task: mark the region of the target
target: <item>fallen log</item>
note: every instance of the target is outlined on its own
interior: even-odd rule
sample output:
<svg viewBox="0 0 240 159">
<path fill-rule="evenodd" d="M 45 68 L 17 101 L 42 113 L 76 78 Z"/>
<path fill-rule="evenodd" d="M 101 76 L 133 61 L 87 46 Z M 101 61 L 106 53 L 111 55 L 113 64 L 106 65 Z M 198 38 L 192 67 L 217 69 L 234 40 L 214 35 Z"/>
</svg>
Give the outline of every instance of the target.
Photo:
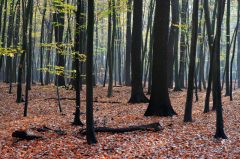
<svg viewBox="0 0 240 159">
<path fill-rule="evenodd" d="M 95 128 L 95 132 L 100 132 L 117 133 L 121 133 L 137 131 L 159 131 L 163 130 L 162 126 L 158 123 L 151 123 L 151 124 L 135 126 L 131 126 L 124 128 L 115 128 L 103 127 L 99 127 Z M 79 132 L 83 135 L 86 135 L 86 130 L 84 129 Z"/>
<path fill-rule="evenodd" d="M 34 134 L 28 133 L 27 131 L 23 131 L 19 130 L 18 131 L 14 131 L 12 134 L 12 138 L 13 137 L 24 140 L 30 140 L 41 139 L 42 137 L 43 136 L 38 136 Z"/>
</svg>

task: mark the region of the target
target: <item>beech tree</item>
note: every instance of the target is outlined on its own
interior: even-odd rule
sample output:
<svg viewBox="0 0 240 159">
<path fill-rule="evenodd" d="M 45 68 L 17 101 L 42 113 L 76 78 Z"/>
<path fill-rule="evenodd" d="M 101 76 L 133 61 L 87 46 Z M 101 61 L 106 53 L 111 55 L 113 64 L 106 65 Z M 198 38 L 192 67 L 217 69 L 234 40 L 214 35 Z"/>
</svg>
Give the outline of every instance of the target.
<svg viewBox="0 0 240 159">
<path fill-rule="evenodd" d="M 143 7 L 143 0 L 134 0 L 133 3 L 133 19 L 132 38 L 131 58 L 131 66 L 132 76 L 131 89 L 132 87 L 131 96 L 129 102 L 130 103 L 144 103 L 148 102 L 148 100 L 143 91 L 142 80 L 142 74 L 141 67 L 142 63 L 141 58 L 142 48 L 141 50 L 142 42 L 142 19 L 143 11 L 142 13 Z"/>
<path fill-rule="evenodd" d="M 198 30 L 198 12 L 199 4 L 198 0 L 194 0 L 193 5 L 192 23 L 192 33 L 191 42 L 190 59 L 189 68 L 188 79 L 188 83 L 187 96 L 185 108 L 184 121 L 185 122 L 191 122 L 192 120 L 192 107 L 193 95 L 194 79 L 195 69 L 196 51 L 197 44 Z"/>
<path fill-rule="evenodd" d="M 215 105 L 216 109 L 216 132 L 214 136 L 216 138 L 221 138 L 225 139 L 227 138 L 226 134 L 225 136 L 223 119 L 222 108 L 222 101 L 221 92 L 220 73 L 220 46 L 221 32 L 221 28 L 223 19 L 225 4 L 225 0 L 219 0 L 217 6 L 218 4 L 217 9 L 218 12 L 217 17 L 217 26 L 216 33 L 214 41 L 213 50 L 214 48 L 213 55 L 213 62 L 214 60 L 213 67 L 213 105 Z"/>
<path fill-rule="evenodd" d="M 94 124 L 93 109 L 93 45 L 94 27 L 94 0 L 89 0 L 88 3 L 88 10 L 87 33 L 87 37 L 88 35 L 87 42 L 87 72 L 86 76 L 87 86 L 86 90 L 87 92 L 86 97 L 87 101 L 86 102 L 87 112 L 86 116 L 87 130 L 87 140 L 88 144 L 92 144 L 97 143 L 97 140 L 95 136 Z"/>
<path fill-rule="evenodd" d="M 151 94 L 149 104 L 147 109 L 145 113 L 145 116 L 171 116 L 176 115 L 175 111 L 173 110 L 169 96 L 168 90 L 167 79 L 167 60 L 166 60 L 168 55 L 167 48 L 167 41 L 169 34 L 169 22 L 170 0 L 165 0 L 167 1 L 156 1 L 156 6 L 154 22 L 153 35 L 153 56 L 152 79 L 152 83 Z"/>
</svg>

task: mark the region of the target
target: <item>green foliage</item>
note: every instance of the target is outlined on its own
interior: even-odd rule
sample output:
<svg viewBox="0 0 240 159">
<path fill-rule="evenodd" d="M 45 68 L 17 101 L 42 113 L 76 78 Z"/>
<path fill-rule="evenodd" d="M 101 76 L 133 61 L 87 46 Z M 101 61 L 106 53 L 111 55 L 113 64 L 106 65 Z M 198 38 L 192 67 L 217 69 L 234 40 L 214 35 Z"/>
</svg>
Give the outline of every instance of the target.
<svg viewBox="0 0 240 159">
<path fill-rule="evenodd" d="M 15 54 L 20 53 L 22 53 L 23 50 L 20 49 L 20 47 L 14 48 L 2 48 L 1 46 L 0 51 L 0 55 L 3 56 L 8 56 L 13 58 Z"/>
<path fill-rule="evenodd" d="M 65 70 L 65 68 L 61 66 L 57 66 L 47 65 L 47 67 L 38 69 L 40 71 L 45 72 L 49 72 L 49 73 L 54 75 L 63 76 L 67 78 L 75 78 L 75 75 L 74 75 L 76 72 L 76 70 Z"/>
</svg>

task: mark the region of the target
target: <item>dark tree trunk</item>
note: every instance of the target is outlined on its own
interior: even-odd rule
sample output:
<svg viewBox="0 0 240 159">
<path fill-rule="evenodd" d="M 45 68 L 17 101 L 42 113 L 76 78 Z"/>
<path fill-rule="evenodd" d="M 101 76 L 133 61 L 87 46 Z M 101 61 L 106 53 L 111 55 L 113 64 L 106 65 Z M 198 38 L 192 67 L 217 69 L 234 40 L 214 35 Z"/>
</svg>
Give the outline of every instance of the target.
<svg viewBox="0 0 240 159">
<path fill-rule="evenodd" d="M 168 51 L 167 44 L 168 40 L 169 24 L 169 23 L 170 0 L 166 0 L 162 1 L 156 1 L 156 8 L 154 21 L 153 38 L 153 57 L 152 80 L 152 84 L 151 95 L 149 105 L 145 113 L 145 116 L 171 116 L 176 114 L 172 107 L 169 96 L 167 82 L 168 84 L 167 77 L 168 73 L 167 68 L 168 68 L 167 61 Z"/>
<path fill-rule="evenodd" d="M 83 125 L 83 124 L 80 119 L 80 105 L 81 107 L 80 98 L 80 70 L 79 66 L 80 64 L 79 60 L 80 56 L 80 37 L 81 39 L 80 35 L 81 25 L 79 23 L 81 19 L 81 14 L 82 4 L 82 0 L 78 0 L 77 3 L 76 21 L 75 39 L 74 48 L 75 53 L 74 57 L 74 61 L 76 73 L 76 79 L 74 83 L 75 83 L 76 97 L 76 108 L 74 118 L 73 125 Z"/>
<path fill-rule="evenodd" d="M 204 109 L 204 113 L 210 112 L 208 111 L 210 110 L 209 107 L 210 95 L 211 91 L 212 81 L 212 75 L 213 59 L 213 36 L 212 36 L 214 31 L 213 30 L 211 26 L 210 16 L 209 9 L 208 0 L 204 0 L 204 7 L 203 5 L 204 11 L 205 19 L 207 34 L 208 38 L 208 42 L 210 57 L 210 64 L 208 80 L 208 84 L 206 94 Z"/>
<path fill-rule="evenodd" d="M 10 13 L 9 18 L 8 29 L 7 44 L 7 48 L 10 48 L 12 44 L 13 38 L 13 31 L 12 33 L 13 28 L 15 15 L 14 12 L 14 2 L 15 4 L 14 0 L 13 0 L 10 7 Z M 12 72 L 12 61 L 13 61 L 11 57 L 8 56 L 7 58 L 6 65 L 6 72 L 7 82 L 9 82 L 9 87 L 10 85 L 9 92 L 10 93 L 11 93 L 12 87 L 12 77 L 13 79 Z"/>
<path fill-rule="evenodd" d="M 109 66 L 109 72 L 108 70 L 109 78 L 109 82 L 110 86 L 108 86 L 108 90 L 108 93 L 112 93 L 113 92 L 109 92 L 110 91 L 112 90 L 113 73 L 112 64 L 112 60 L 111 45 L 112 29 L 112 16 L 111 12 L 108 15 L 108 32 L 107 49 L 107 54 L 105 71 L 104 82 L 103 87 L 105 87 L 105 85 L 107 77 L 107 71 Z M 111 4 L 111 0 L 109 0 L 108 3 L 108 10 L 111 11 Z"/>
<path fill-rule="evenodd" d="M 186 63 L 186 59 L 185 58 L 187 50 L 186 42 L 187 38 L 187 18 L 188 4 L 188 0 L 182 0 L 181 18 L 181 23 L 183 26 L 181 30 L 183 31 L 181 31 L 180 46 L 180 60 L 179 77 L 179 82 L 180 88 L 184 88 L 184 71 Z"/>
<path fill-rule="evenodd" d="M 111 50 L 109 54 L 109 62 L 108 60 L 109 68 L 109 77 L 108 92 L 107 96 L 110 97 L 112 97 L 112 93 L 113 81 L 113 67 L 114 61 L 117 61 L 114 58 L 115 50 L 115 46 L 116 30 L 116 17 L 115 0 L 112 0 L 112 5 L 110 5 L 112 12 L 113 29 L 112 30 L 111 44 L 110 48 Z M 115 77 L 115 81 L 116 83 L 116 79 Z M 116 75 L 116 70 L 115 73 Z"/>
<path fill-rule="evenodd" d="M 127 15 L 127 22 L 126 39 L 126 54 L 125 71 L 125 84 L 128 86 L 132 85 L 131 84 L 130 72 L 131 68 L 130 65 L 131 67 L 131 47 L 132 33 L 131 29 L 132 21 L 132 0 L 128 0 L 127 4 L 128 8 Z"/>
<path fill-rule="evenodd" d="M 217 25 L 217 28 L 214 42 L 213 49 L 214 49 L 213 54 L 213 62 L 214 60 L 213 67 L 213 105 L 215 105 L 216 109 L 216 132 L 214 137 L 217 138 L 221 138 L 226 139 L 227 137 L 224 132 L 224 127 L 222 109 L 222 104 L 221 91 L 220 72 L 220 46 L 221 32 L 221 28 L 223 19 L 225 4 L 225 0 L 219 0 L 218 3 Z"/>
<path fill-rule="evenodd" d="M 179 48 L 178 50 L 179 46 L 179 0 L 171 0 L 172 10 L 172 28 L 174 31 L 174 41 L 173 45 L 174 51 L 173 49 L 174 59 L 174 63 L 175 69 L 174 67 L 175 84 L 174 91 L 181 91 L 180 86 L 179 80 L 179 76 L 178 72 L 179 74 L 178 54 Z"/>
<path fill-rule="evenodd" d="M 16 48 L 18 47 L 19 40 L 20 22 L 20 2 L 21 4 L 20 0 L 18 0 L 16 6 L 16 18 L 14 28 L 13 45 L 15 49 Z M 17 55 L 15 55 L 13 61 L 13 65 L 11 66 L 13 66 L 12 70 L 13 74 L 12 79 L 13 82 L 16 82 L 16 78 L 17 66 L 16 67 L 17 63 Z"/>
<path fill-rule="evenodd" d="M 184 122 L 191 122 L 192 120 L 192 107 L 193 95 L 194 81 L 195 69 L 196 51 L 197 44 L 198 30 L 198 12 L 199 4 L 198 0 L 194 0 L 193 5 L 192 25 L 192 33 L 191 42 L 190 59 L 189 67 L 188 82 L 188 86 L 186 103 L 185 108 L 184 118 Z"/>
<path fill-rule="evenodd" d="M 41 44 L 40 51 L 40 69 L 44 68 L 43 67 L 43 61 L 44 47 L 42 46 L 44 42 L 44 37 L 45 27 L 44 23 L 45 25 L 45 18 L 47 6 L 47 0 L 44 1 L 44 6 L 42 15 L 41 30 L 40 44 L 41 42 L 40 46 Z M 41 85 L 44 85 L 43 78 L 43 71 L 40 71 L 40 81 Z"/>
<path fill-rule="evenodd" d="M 227 0 L 227 9 L 226 16 L 227 14 L 226 23 L 226 62 L 225 67 L 226 75 L 225 73 L 226 83 L 226 89 L 225 96 L 230 96 L 230 89 L 229 77 L 230 73 L 229 75 L 230 62 L 229 64 L 230 58 L 230 48 L 231 50 L 230 41 L 230 11 L 231 7 L 230 4 L 230 0 Z"/>
<path fill-rule="evenodd" d="M 88 0 L 88 13 L 87 32 L 87 67 L 86 82 L 87 86 L 86 91 L 86 99 L 87 99 L 86 103 L 87 109 L 86 116 L 87 136 L 87 140 L 88 144 L 93 144 L 97 143 L 97 140 L 95 136 L 94 126 L 93 107 L 93 43 L 94 25 L 94 0 Z"/>
<path fill-rule="evenodd" d="M 24 113 L 24 117 L 28 116 L 27 115 L 28 105 L 28 97 L 29 91 L 31 80 L 31 62 L 32 46 L 32 28 L 33 12 L 33 2 L 34 1 L 30 0 L 28 2 L 28 9 L 29 13 L 28 11 L 29 17 L 29 34 L 28 43 L 28 47 L 26 51 L 27 55 L 26 64 L 27 62 L 27 69 L 26 80 L 25 97 Z"/>
<path fill-rule="evenodd" d="M 64 12 L 62 11 L 63 7 L 63 0 L 59 0 L 61 1 L 54 1 L 55 13 L 53 14 L 53 18 L 55 34 L 55 40 L 57 44 L 57 59 L 56 66 L 61 67 L 63 68 L 64 71 L 64 67 L 65 62 L 63 52 L 64 51 L 62 46 L 61 45 L 63 41 L 64 23 Z M 64 73 L 63 71 L 60 75 L 56 75 L 57 80 L 58 84 L 58 86 L 65 86 Z"/>
<path fill-rule="evenodd" d="M 152 60 L 153 56 L 152 58 L 153 54 L 153 28 L 152 26 L 150 33 L 151 33 L 150 37 L 149 48 L 149 69 L 148 84 L 148 90 L 147 94 L 151 94 L 152 79 L 152 64 L 153 58 Z"/>
<path fill-rule="evenodd" d="M 133 28 L 132 35 L 131 62 L 132 80 L 132 84 L 131 97 L 129 101 L 129 103 L 144 103 L 148 102 L 148 100 L 143 91 L 142 80 L 142 72 L 141 67 L 142 63 L 141 59 L 142 43 L 142 27 L 143 5 L 143 1 L 141 0 L 134 0 L 133 11 Z"/>
<path fill-rule="evenodd" d="M 27 48 L 27 31 L 29 19 L 29 14 L 30 10 L 29 5 L 26 9 L 25 5 L 26 5 L 24 0 L 22 0 L 22 13 L 23 11 L 22 17 L 23 21 L 22 28 L 22 47 L 23 53 L 21 55 L 19 65 L 18 75 L 17 92 L 17 103 L 23 102 L 22 93 L 22 78 L 23 74 L 22 76 L 24 69 L 24 64 L 25 56 Z"/>
</svg>

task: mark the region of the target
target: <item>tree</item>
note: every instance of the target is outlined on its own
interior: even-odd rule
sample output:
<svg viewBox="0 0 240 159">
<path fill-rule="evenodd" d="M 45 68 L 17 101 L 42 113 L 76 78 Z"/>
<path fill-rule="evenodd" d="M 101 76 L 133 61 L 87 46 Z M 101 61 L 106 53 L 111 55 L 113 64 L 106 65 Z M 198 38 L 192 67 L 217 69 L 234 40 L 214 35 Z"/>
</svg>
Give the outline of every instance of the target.
<svg viewBox="0 0 240 159">
<path fill-rule="evenodd" d="M 86 84 L 87 85 L 86 92 L 86 99 L 87 99 L 86 103 L 87 111 L 86 115 L 87 131 L 87 140 L 88 144 L 92 144 L 97 143 L 97 140 L 95 136 L 94 126 L 93 109 L 93 43 L 94 25 L 94 0 L 89 0 L 88 3 L 88 12 L 87 31 L 87 65 Z"/>
<path fill-rule="evenodd" d="M 186 59 L 187 43 L 186 45 L 187 37 L 187 18 L 188 4 L 188 0 L 182 0 L 181 18 L 181 29 L 180 46 L 180 58 L 179 75 L 179 82 L 180 88 L 184 88 L 184 75 L 185 75 L 184 71 L 186 63 Z"/>
<path fill-rule="evenodd" d="M 55 6 L 55 11 L 53 15 L 54 28 L 55 32 L 55 40 L 57 44 L 57 50 L 56 48 L 57 54 L 57 58 L 56 65 L 64 68 L 65 62 L 63 52 L 64 51 L 62 45 L 61 45 L 63 41 L 64 22 L 64 16 L 63 5 L 64 1 L 62 0 L 54 0 L 53 2 L 54 8 Z M 58 86 L 65 86 L 64 73 L 61 73 L 61 75 L 57 75 L 56 77 L 57 79 L 56 81 Z"/>
<path fill-rule="evenodd" d="M 227 9 L 226 16 L 227 14 L 226 23 L 226 44 L 227 42 L 226 47 L 226 59 L 225 70 L 226 86 L 226 91 L 225 96 L 230 96 L 230 85 L 229 76 L 230 74 L 229 75 L 230 62 L 229 64 L 230 58 L 230 48 L 231 50 L 230 41 L 230 10 L 231 8 L 230 3 L 231 5 L 230 0 L 227 0 Z"/>
<path fill-rule="evenodd" d="M 131 88 L 132 88 L 131 92 L 131 96 L 129 102 L 130 103 L 144 103 L 148 102 L 148 100 L 146 96 L 144 95 L 142 83 L 142 73 L 141 66 L 142 64 L 141 59 L 141 55 L 142 47 L 141 49 L 142 43 L 142 28 L 143 2 L 142 0 L 134 0 L 133 3 L 133 20 L 132 39 L 131 58 L 131 65 L 132 77 Z"/>
<path fill-rule="evenodd" d="M 14 12 L 14 5 L 15 1 L 13 0 L 12 1 L 10 6 L 10 10 L 8 26 L 7 41 L 7 48 L 10 48 L 12 44 L 13 40 L 13 31 L 12 33 L 14 22 L 15 17 Z M 9 82 L 9 93 L 13 92 L 12 91 L 12 80 L 13 82 L 12 77 L 13 79 L 12 74 L 13 71 L 12 66 L 12 61 L 13 61 L 11 57 L 8 56 L 6 62 L 6 82 Z M 16 5 L 18 5 L 17 3 Z"/>
<path fill-rule="evenodd" d="M 74 83 L 75 83 L 76 97 L 76 109 L 75 111 L 73 125 L 83 125 L 83 124 L 80 119 L 80 70 L 79 66 L 80 64 L 79 60 L 81 52 L 80 54 L 80 50 L 81 45 L 80 40 L 80 31 L 81 27 L 80 23 L 81 19 L 81 12 L 82 6 L 83 4 L 81 0 L 78 0 L 77 3 L 76 21 L 75 39 L 74 49 L 75 53 L 74 57 L 74 61 L 76 73 L 76 79 Z"/>
<path fill-rule="evenodd" d="M 179 39 L 179 0 L 171 0 L 172 10 L 172 25 L 171 29 L 172 28 L 174 32 L 174 42 L 172 48 L 173 46 L 174 56 L 174 64 L 175 68 L 174 66 L 175 83 L 174 91 L 181 91 L 179 80 L 178 67 L 179 67 L 178 64 L 178 55 Z"/>
<path fill-rule="evenodd" d="M 30 65 L 31 61 L 32 47 L 32 27 L 33 11 L 33 2 L 34 1 L 30 0 L 28 2 L 28 7 L 29 13 L 28 11 L 29 17 L 29 34 L 28 43 L 28 47 L 26 51 L 27 55 L 27 69 L 26 80 L 25 97 L 24 113 L 24 117 L 28 116 L 27 115 L 28 105 L 28 99 L 29 89 L 31 81 L 31 72 L 30 74 L 31 68 L 31 63 Z"/>
<path fill-rule="evenodd" d="M 150 101 L 147 109 L 145 113 L 145 116 L 171 116 L 176 115 L 176 114 L 172 107 L 170 100 L 168 91 L 167 76 L 168 72 L 167 71 L 167 60 L 166 60 L 168 55 L 167 44 L 169 33 L 169 20 L 170 4 L 170 0 L 165 0 L 163 1 L 156 1 L 156 6 L 154 22 L 153 35 L 153 57 L 152 80 L 152 84 Z"/>
<path fill-rule="evenodd" d="M 131 28 L 133 27 L 131 27 L 132 21 L 132 0 L 128 0 L 127 5 L 128 8 L 127 13 L 127 22 L 126 39 L 126 54 L 125 71 L 125 84 L 128 86 L 132 85 L 131 84 L 130 72 L 131 68 L 130 65 L 131 67 L 130 61 L 131 63 L 131 46 L 132 32 Z"/>
<path fill-rule="evenodd" d="M 219 0 L 218 3 L 218 7 L 217 12 L 218 10 L 217 19 L 217 26 L 215 38 L 213 48 L 214 49 L 213 53 L 213 62 L 214 60 L 213 67 L 213 105 L 215 105 L 216 109 L 216 132 L 214 136 L 216 138 L 221 138 L 225 139 L 227 138 L 226 134 L 225 136 L 223 119 L 222 108 L 222 103 L 221 92 L 220 73 L 220 46 L 221 32 L 221 28 L 223 19 L 225 4 L 225 0 Z"/>
<path fill-rule="evenodd" d="M 23 102 L 22 95 L 22 76 L 24 69 L 24 63 L 26 51 L 28 47 L 27 42 L 27 31 L 29 20 L 30 5 L 29 4 L 26 8 L 25 4 L 26 5 L 24 0 L 22 0 L 22 10 L 23 12 L 22 17 L 23 21 L 22 32 L 22 47 L 23 53 L 21 55 L 19 65 L 18 75 L 17 92 L 17 103 Z M 30 1 L 29 2 L 30 4 Z"/>
<path fill-rule="evenodd" d="M 109 72 L 109 78 L 108 91 L 108 95 L 106 96 L 111 97 L 112 95 L 113 79 L 113 63 L 114 59 L 113 56 L 115 48 L 115 44 L 116 28 L 116 21 L 115 0 L 110 0 L 109 3 L 109 9 L 111 9 L 112 15 L 112 19 L 111 17 L 111 13 L 109 16 L 109 20 L 113 19 L 112 20 L 113 22 L 112 27 L 113 28 L 112 31 L 111 35 L 109 32 L 109 35 L 113 36 L 111 37 L 109 36 L 110 39 L 107 40 L 110 40 L 108 46 L 110 50 L 108 50 L 109 52 L 108 56 Z M 109 25 L 111 28 L 111 23 L 109 23 Z M 108 31 L 111 31 L 111 29 L 109 28 L 110 30 Z"/>
<path fill-rule="evenodd" d="M 40 41 L 41 45 L 40 50 L 40 67 L 43 68 L 43 59 L 44 47 L 42 46 L 44 42 L 44 37 L 45 27 L 44 22 L 45 24 L 45 19 L 47 8 L 47 0 L 44 0 L 44 6 L 42 14 L 41 30 L 41 34 Z M 41 85 L 44 85 L 43 76 L 43 71 L 40 71 L 40 79 Z"/>
<path fill-rule="evenodd" d="M 186 101 L 184 118 L 184 122 L 191 122 L 192 120 L 192 109 L 193 93 L 194 81 L 195 69 L 196 51 L 197 46 L 198 28 L 198 12 L 199 4 L 198 0 L 194 0 L 193 5 L 192 23 L 192 33 L 191 42 L 190 59 L 189 69 L 188 78 L 188 82 L 187 97 Z"/>
<path fill-rule="evenodd" d="M 214 42 L 213 36 L 213 32 L 214 32 L 211 25 L 209 9 L 208 0 L 204 0 L 203 8 L 204 8 L 206 29 L 207 30 L 208 42 L 210 57 L 210 66 L 208 80 L 208 84 L 206 94 L 204 108 L 204 113 L 210 112 L 208 111 L 210 110 L 209 107 L 210 96 L 212 85 L 212 76 L 213 60 L 213 40 Z"/>
</svg>

